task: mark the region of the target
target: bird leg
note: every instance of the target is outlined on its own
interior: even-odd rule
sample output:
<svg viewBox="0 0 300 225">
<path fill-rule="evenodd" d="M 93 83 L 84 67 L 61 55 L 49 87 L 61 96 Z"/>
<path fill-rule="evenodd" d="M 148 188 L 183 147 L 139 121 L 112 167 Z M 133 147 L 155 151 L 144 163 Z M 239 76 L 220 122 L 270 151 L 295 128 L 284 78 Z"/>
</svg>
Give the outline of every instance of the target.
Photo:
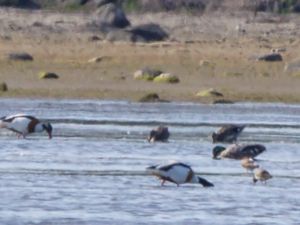
<svg viewBox="0 0 300 225">
<path fill-rule="evenodd" d="M 164 186 L 165 180 L 161 180 L 161 186 Z"/>
</svg>

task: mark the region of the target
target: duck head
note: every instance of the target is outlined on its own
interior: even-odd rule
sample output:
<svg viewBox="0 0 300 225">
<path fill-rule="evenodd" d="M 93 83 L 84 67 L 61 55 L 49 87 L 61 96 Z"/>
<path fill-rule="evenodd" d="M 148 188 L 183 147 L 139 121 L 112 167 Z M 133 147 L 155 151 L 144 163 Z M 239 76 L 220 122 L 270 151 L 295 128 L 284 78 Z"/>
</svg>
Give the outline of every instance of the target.
<svg viewBox="0 0 300 225">
<path fill-rule="evenodd" d="M 197 179 L 198 177 L 198 183 L 199 183 L 204 187 L 214 187 L 214 185 L 210 182 L 205 179 L 198 176 Z"/>
<path fill-rule="evenodd" d="M 149 135 L 147 139 L 149 143 L 150 142 L 155 142 L 157 138 L 157 131 L 153 130 L 152 130 Z"/>
<path fill-rule="evenodd" d="M 214 131 L 212 134 L 212 139 L 213 143 L 219 142 L 218 141 L 218 136 Z"/>
<path fill-rule="evenodd" d="M 225 147 L 221 146 L 215 146 L 212 151 L 213 157 L 213 159 L 218 159 L 218 157 L 221 153 L 222 152 L 226 149 Z"/>
<path fill-rule="evenodd" d="M 48 133 L 49 139 L 53 138 L 52 137 L 52 131 L 53 129 L 50 123 L 44 123 L 42 126 L 44 130 Z"/>
</svg>

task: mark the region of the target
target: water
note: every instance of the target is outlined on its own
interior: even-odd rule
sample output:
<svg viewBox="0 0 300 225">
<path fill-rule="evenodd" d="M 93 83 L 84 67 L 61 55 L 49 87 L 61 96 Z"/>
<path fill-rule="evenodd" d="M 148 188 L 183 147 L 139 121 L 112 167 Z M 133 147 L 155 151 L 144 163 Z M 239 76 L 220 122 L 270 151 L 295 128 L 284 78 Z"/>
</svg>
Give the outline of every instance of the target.
<svg viewBox="0 0 300 225">
<path fill-rule="evenodd" d="M 25 140 L 16 138 L 15 134 L 6 130 L 0 130 L 0 192 L 1 196 L 0 211 L 0 224 L 58 224 L 62 225 L 125 224 L 220 224 L 229 225 L 256 224 L 300 224 L 300 187 L 300 105 L 272 104 L 255 104 L 249 103 L 229 105 L 206 105 L 186 103 L 165 103 L 147 104 L 126 102 L 78 100 L 38 100 L 0 99 L 0 116 L 24 112 L 52 122 L 54 129 L 54 139 L 48 140 L 46 134 L 32 135 Z M 211 143 L 210 134 L 222 124 L 227 123 L 248 124 L 239 141 L 246 143 L 261 143 L 267 146 L 267 151 L 258 157 L 260 165 L 270 171 L 274 177 L 266 185 L 262 184 L 253 185 L 251 177 L 240 165 L 238 161 L 230 160 L 211 160 Z M 145 166 L 166 162 L 170 160 L 178 160 L 190 164 L 198 174 L 215 184 L 215 188 L 203 188 L 199 185 L 187 184 L 178 188 L 169 182 L 163 188 L 157 179 L 145 173 Z M 168 125 L 171 133 L 170 142 L 149 144 L 145 139 L 149 131 L 160 124 Z"/>
</svg>

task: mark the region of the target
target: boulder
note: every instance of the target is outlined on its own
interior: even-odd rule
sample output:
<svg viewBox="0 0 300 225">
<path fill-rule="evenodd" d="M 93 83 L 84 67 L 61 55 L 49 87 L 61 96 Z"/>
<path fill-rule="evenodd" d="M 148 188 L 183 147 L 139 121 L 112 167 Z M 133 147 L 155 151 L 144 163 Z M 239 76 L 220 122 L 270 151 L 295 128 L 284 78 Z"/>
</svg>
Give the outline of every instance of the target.
<svg viewBox="0 0 300 225">
<path fill-rule="evenodd" d="M 276 53 L 270 53 L 272 54 L 268 54 L 258 57 L 257 60 L 260 61 L 264 61 L 271 62 L 282 61 L 283 59 L 281 55 L 282 54 Z"/>
<path fill-rule="evenodd" d="M 114 2 L 108 2 L 110 3 L 100 5 L 99 9 L 95 11 L 95 15 L 96 23 L 100 25 L 106 27 L 104 26 L 119 28 L 124 28 L 130 25 L 130 23 L 125 14 L 121 6 L 121 5 L 113 3 Z"/>
<path fill-rule="evenodd" d="M 199 91 L 196 95 L 198 97 L 223 97 L 224 95 L 220 92 L 216 90 L 211 88 L 211 89 Z"/>
<path fill-rule="evenodd" d="M 136 42 L 146 42 L 161 41 L 166 40 L 169 36 L 167 32 L 161 28 L 158 24 L 150 23 L 149 24 L 139 25 L 132 28 L 130 30 L 133 36 L 133 41 Z"/>
<path fill-rule="evenodd" d="M 155 77 L 156 77 L 163 73 L 162 71 L 156 69 L 152 69 L 145 67 L 147 68 L 144 68 L 135 72 L 134 75 L 134 79 L 138 80 L 142 80 L 151 81 L 155 79 Z"/>
<path fill-rule="evenodd" d="M 161 73 L 160 75 L 155 77 L 153 80 L 155 82 L 171 83 L 178 83 L 180 81 L 178 77 L 169 73 Z"/>
<path fill-rule="evenodd" d="M 39 74 L 39 78 L 42 79 L 58 79 L 59 77 L 56 73 L 50 72 L 40 72 Z"/>
<path fill-rule="evenodd" d="M 11 53 L 8 55 L 8 59 L 10 60 L 19 61 L 33 61 L 33 57 L 29 54 L 25 52 L 14 52 L 16 53 Z"/>
<path fill-rule="evenodd" d="M 3 83 L 0 83 L 0 92 L 4 92 L 8 91 L 8 88 L 6 83 L 5 82 L 1 82 Z"/>
</svg>

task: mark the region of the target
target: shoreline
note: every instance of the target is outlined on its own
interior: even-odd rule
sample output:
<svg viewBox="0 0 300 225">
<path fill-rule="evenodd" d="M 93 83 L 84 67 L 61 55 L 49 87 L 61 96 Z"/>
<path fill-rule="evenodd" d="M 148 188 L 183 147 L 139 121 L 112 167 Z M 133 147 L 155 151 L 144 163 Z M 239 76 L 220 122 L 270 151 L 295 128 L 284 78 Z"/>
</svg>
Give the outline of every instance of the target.
<svg viewBox="0 0 300 225">
<path fill-rule="evenodd" d="M 46 12 L 44 21 L 39 21 L 44 12 L 39 10 L 37 18 L 31 17 L 29 22 L 24 19 L 31 13 L 27 11 L 14 10 L 11 14 L 16 13 L 16 19 L 12 17 L 0 16 L 4 26 L 0 30 L 0 83 L 5 82 L 8 87 L 8 92 L 0 92 L 0 98 L 13 97 L 31 98 L 92 99 L 104 100 L 108 99 L 137 101 L 146 94 L 157 93 L 161 99 L 170 101 L 211 103 L 216 100 L 227 100 L 235 102 L 267 102 L 300 103 L 300 72 L 295 74 L 285 70 L 286 65 L 296 60 L 300 60 L 300 40 L 297 31 L 292 31 L 300 26 L 300 19 L 294 18 L 282 23 L 269 23 L 253 22 L 246 24 L 246 19 L 224 16 L 223 24 L 228 24 L 223 28 L 219 28 L 219 19 L 210 18 L 211 27 L 202 27 L 208 23 L 209 15 L 199 17 L 195 23 L 195 17 L 181 18 L 182 15 L 170 15 L 169 21 L 164 21 L 162 26 L 170 32 L 172 40 L 164 42 L 144 43 L 131 43 L 117 42 L 113 43 L 102 40 L 90 41 L 91 36 L 102 36 L 99 32 L 86 30 L 83 25 L 88 21 L 87 15 L 80 17 L 72 24 L 73 15 Z M 146 81 L 134 80 L 133 73 L 146 67 L 163 71 L 177 76 L 181 82 L 175 84 L 157 83 Z M 269 53 L 276 48 L 286 49 L 281 54 L 283 58 L 283 62 L 259 62 L 254 59 L 258 56 Z M 12 52 L 28 52 L 35 58 L 30 62 L 20 62 L 7 60 L 7 55 Z M 197 92 L 207 90 L 212 88 L 222 93 L 224 97 L 196 97 Z M 52 80 L 43 80 L 38 77 L 40 72 L 53 72 L 59 75 L 60 79 Z M 237 21 L 243 21 L 247 33 L 240 34 L 235 28 Z M 143 22 L 151 21 L 158 22 L 163 15 L 159 14 L 155 21 L 155 15 L 150 15 L 144 17 Z M 175 25 L 167 25 L 176 20 L 180 27 L 185 20 L 186 28 L 175 29 Z M 141 15 L 128 15 L 133 23 L 137 23 Z M 95 57 L 100 57 L 99 62 L 88 62 Z M 9 26 L 20 27 L 15 30 Z M 39 26 L 35 26 L 36 22 L 40 22 Z"/>
</svg>

